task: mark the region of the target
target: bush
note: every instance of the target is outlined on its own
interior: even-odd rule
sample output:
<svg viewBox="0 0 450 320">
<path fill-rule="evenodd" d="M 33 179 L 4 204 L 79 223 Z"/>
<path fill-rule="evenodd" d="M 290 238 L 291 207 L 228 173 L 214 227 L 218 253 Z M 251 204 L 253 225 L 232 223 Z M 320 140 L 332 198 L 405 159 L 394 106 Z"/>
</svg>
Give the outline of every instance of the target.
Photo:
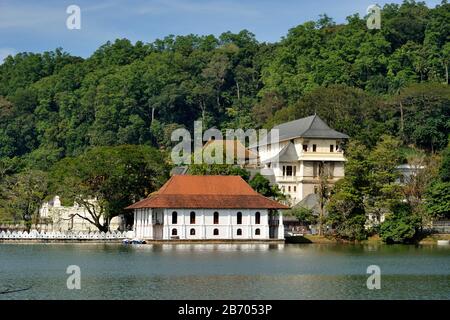
<svg viewBox="0 0 450 320">
<path fill-rule="evenodd" d="M 381 224 L 380 229 L 380 236 L 383 241 L 390 244 L 395 243 L 410 243 L 414 241 L 418 233 L 420 225 L 420 218 L 414 216 L 412 212 L 412 208 L 408 204 L 404 203 L 398 203 L 393 206 L 391 214 L 386 217 L 385 221 Z"/>
</svg>

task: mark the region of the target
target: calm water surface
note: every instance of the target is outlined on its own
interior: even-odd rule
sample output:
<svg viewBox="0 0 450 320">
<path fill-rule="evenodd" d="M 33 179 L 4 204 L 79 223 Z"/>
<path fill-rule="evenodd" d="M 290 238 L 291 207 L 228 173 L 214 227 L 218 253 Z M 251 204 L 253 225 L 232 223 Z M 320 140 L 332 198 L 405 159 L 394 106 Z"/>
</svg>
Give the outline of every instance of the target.
<svg viewBox="0 0 450 320">
<path fill-rule="evenodd" d="M 288 245 L 249 244 L 167 245 L 152 245 L 126 246 L 119 244 L 0 244 L 0 291 L 30 287 L 25 291 L 0 295 L 0 299 L 450 299 L 450 247 L 427 246 L 341 245 L 296 244 Z M 381 290 L 368 290 L 366 286 L 367 277 L 366 270 L 369 265 L 378 265 L 381 269 Z M 66 284 L 67 279 L 66 268 L 70 265 L 78 265 L 81 269 L 81 290 L 68 290 Z"/>
</svg>

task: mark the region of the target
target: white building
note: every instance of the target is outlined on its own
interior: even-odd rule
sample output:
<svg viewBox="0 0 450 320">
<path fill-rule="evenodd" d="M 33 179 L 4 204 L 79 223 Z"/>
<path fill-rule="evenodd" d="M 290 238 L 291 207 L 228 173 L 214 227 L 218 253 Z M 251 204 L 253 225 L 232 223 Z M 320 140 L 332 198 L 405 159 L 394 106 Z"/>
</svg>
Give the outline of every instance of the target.
<svg viewBox="0 0 450 320">
<path fill-rule="evenodd" d="M 425 166 L 420 164 L 401 164 L 396 167 L 396 171 L 398 172 L 399 176 L 396 182 L 400 184 L 405 184 L 409 183 L 414 179 L 416 178 L 418 174 L 421 170 L 425 169 Z"/>
<path fill-rule="evenodd" d="M 286 195 L 290 197 L 293 206 L 309 195 L 316 192 L 321 173 L 325 170 L 328 182 L 333 184 L 344 176 L 344 164 L 346 160 L 341 146 L 343 141 L 349 138 L 346 134 L 335 131 L 316 115 L 281 124 L 272 128 L 278 130 L 278 139 L 269 135 L 265 142 L 251 148 L 259 152 L 260 162 L 265 167 L 261 171 L 263 175 L 269 176 L 269 180 L 274 181 Z"/>
<path fill-rule="evenodd" d="M 62 206 L 59 196 L 55 196 L 52 200 L 44 203 L 39 210 L 40 217 L 47 221 L 46 230 L 49 231 L 56 231 L 65 232 L 69 231 L 78 232 L 85 232 L 98 231 L 97 227 L 81 217 L 91 218 L 86 209 L 75 202 L 72 206 Z M 118 216 L 113 218 L 112 218 L 109 224 L 111 231 L 118 230 L 121 225 L 122 218 Z M 96 205 L 96 200 L 91 200 L 92 204 Z M 103 224 L 103 217 L 101 217 L 99 222 Z"/>
<path fill-rule="evenodd" d="M 171 177 L 161 189 L 148 198 L 131 205 L 127 209 L 134 209 L 134 229 L 136 238 L 159 240 L 253 240 L 284 239 L 284 231 L 280 209 L 288 209 L 288 207 L 257 193 L 240 176 L 202 176 L 176 175 Z"/>
</svg>

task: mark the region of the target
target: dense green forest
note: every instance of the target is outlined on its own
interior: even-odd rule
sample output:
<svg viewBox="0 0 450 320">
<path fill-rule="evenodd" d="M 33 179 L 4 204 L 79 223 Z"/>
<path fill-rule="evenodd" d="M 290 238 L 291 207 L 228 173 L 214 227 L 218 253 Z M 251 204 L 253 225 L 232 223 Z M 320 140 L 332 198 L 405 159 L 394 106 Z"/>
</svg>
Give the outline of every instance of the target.
<svg viewBox="0 0 450 320">
<path fill-rule="evenodd" d="M 450 128 L 450 95 L 448 69 L 450 61 L 450 4 L 444 1 L 433 9 L 420 2 L 406 1 L 402 5 L 388 4 L 382 8 L 382 26 L 380 30 L 367 30 L 365 18 L 356 14 L 348 17 L 345 24 L 337 24 L 327 15 L 321 15 L 318 20 L 304 23 L 289 30 L 286 36 L 276 43 L 261 43 L 251 32 L 244 30 L 238 33 L 225 32 L 219 36 L 170 36 L 148 43 L 120 39 L 104 44 L 86 59 L 73 56 L 61 49 L 43 53 L 23 53 L 7 57 L 0 67 L 0 183 L 18 186 L 18 181 L 34 171 L 44 175 L 58 162 L 68 157 L 74 159 L 82 157 L 92 148 L 126 145 L 145 145 L 166 157 L 171 144 L 170 135 L 174 128 L 183 127 L 192 130 L 194 120 L 203 120 L 205 128 L 270 128 L 276 124 L 316 113 L 332 127 L 349 135 L 353 141 L 373 150 L 385 134 L 399 140 L 398 150 L 417 150 L 426 154 L 438 154 L 447 147 Z M 167 176 L 166 169 L 159 168 L 158 175 Z M 44 189 L 36 198 L 47 194 Z"/>
</svg>

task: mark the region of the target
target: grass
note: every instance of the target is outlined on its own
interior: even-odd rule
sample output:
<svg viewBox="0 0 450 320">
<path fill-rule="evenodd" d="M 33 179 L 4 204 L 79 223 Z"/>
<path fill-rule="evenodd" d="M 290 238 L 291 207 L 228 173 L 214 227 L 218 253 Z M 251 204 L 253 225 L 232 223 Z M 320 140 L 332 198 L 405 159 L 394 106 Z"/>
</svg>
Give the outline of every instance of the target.
<svg viewBox="0 0 450 320">
<path fill-rule="evenodd" d="M 358 242 L 356 240 L 355 242 L 338 240 L 332 237 L 306 234 L 302 237 L 296 237 L 295 243 L 314 243 L 318 244 L 345 243 L 351 243 L 374 244 L 384 244 L 379 236 L 375 235 L 371 236 L 366 240 Z M 422 244 L 436 244 L 438 240 L 450 240 L 450 234 L 432 234 L 422 239 L 417 243 Z"/>
<path fill-rule="evenodd" d="M 436 244 L 438 240 L 450 240 L 450 234 L 432 234 L 422 239 L 419 243 L 420 244 Z"/>
</svg>

